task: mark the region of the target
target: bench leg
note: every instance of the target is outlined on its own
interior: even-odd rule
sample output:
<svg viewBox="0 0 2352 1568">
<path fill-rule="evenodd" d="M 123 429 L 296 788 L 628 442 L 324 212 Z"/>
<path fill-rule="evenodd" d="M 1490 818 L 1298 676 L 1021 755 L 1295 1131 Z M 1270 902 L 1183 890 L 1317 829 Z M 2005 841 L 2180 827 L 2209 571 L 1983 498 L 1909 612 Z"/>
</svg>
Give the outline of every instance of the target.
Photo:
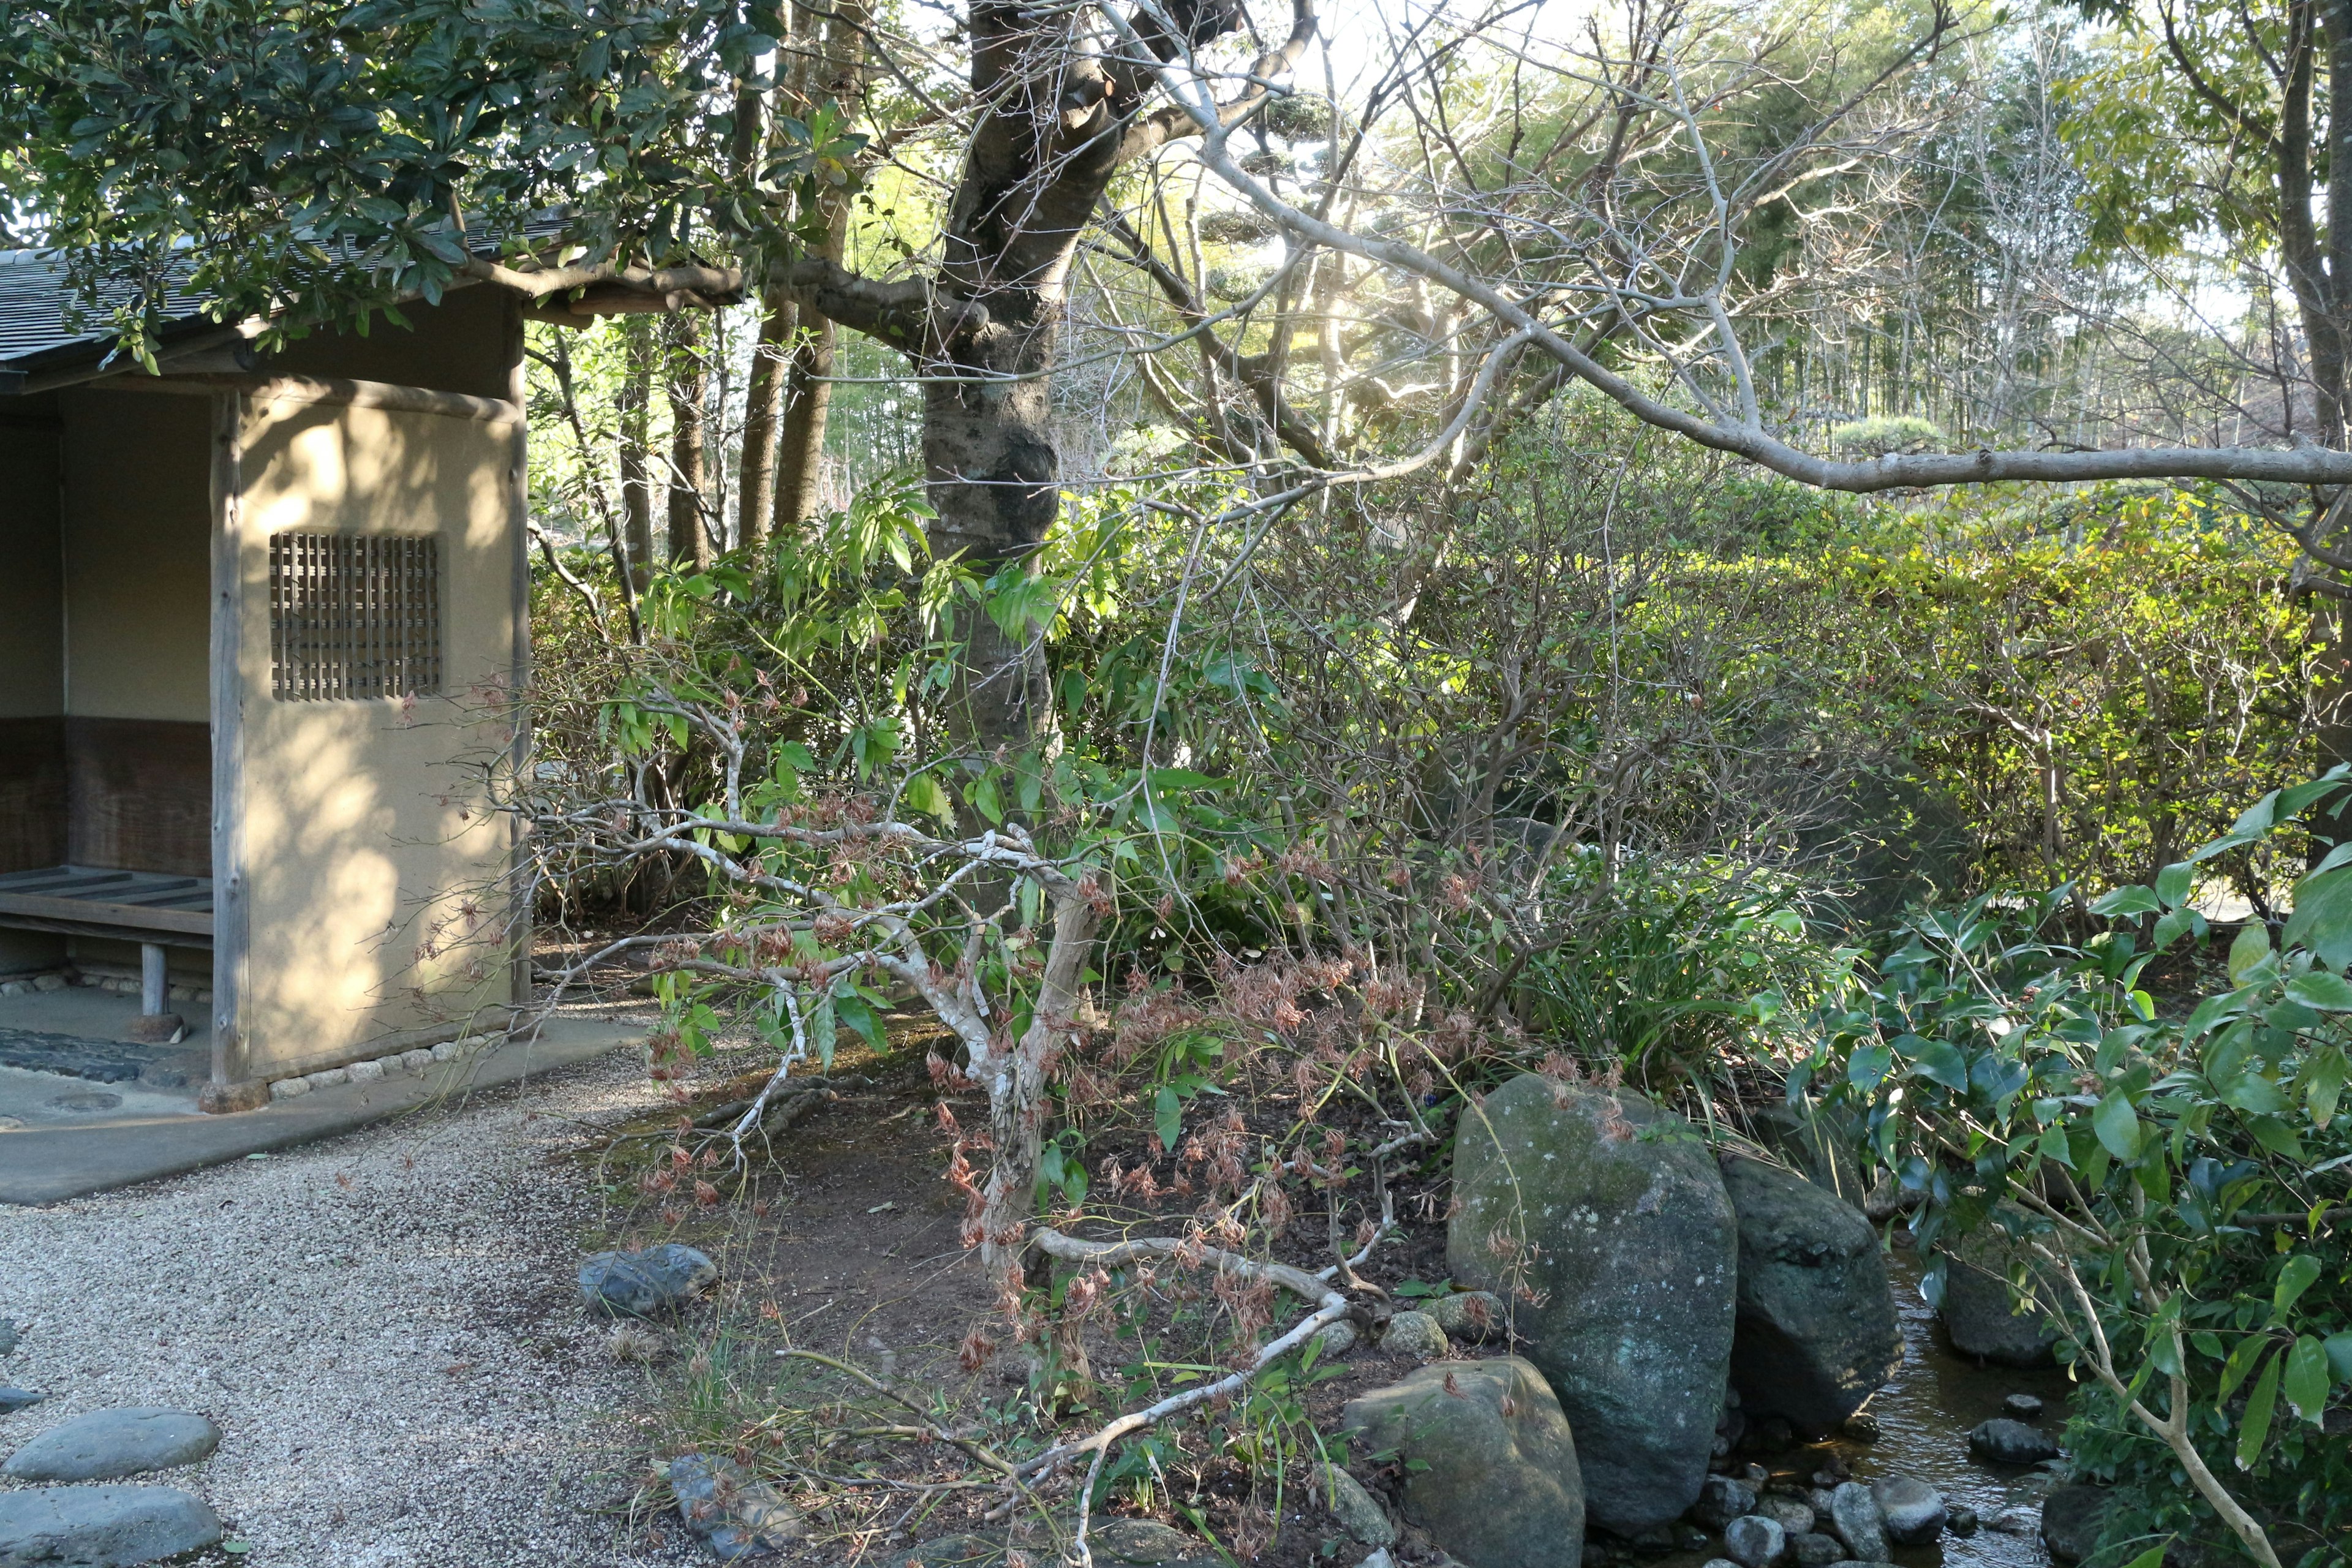
<svg viewBox="0 0 2352 1568">
<path fill-rule="evenodd" d="M 142 943 L 142 1014 L 146 1016 L 156 1016 L 165 1013 L 167 997 L 167 971 L 165 948 L 160 944 Z"/>
</svg>

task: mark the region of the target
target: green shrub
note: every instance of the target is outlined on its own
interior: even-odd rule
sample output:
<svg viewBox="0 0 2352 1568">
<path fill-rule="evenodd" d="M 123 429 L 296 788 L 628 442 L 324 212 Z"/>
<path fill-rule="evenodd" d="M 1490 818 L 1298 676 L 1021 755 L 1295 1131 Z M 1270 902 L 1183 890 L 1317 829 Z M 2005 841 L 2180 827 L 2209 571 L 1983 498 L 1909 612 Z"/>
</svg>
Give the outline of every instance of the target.
<svg viewBox="0 0 2352 1568">
<path fill-rule="evenodd" d="M 2015 1288 L 2066 1327 L 2065 1354 L 2086 1386 L 2066 1434 L 2077 1468 L 2117 1488 L 2102 1562 L 2117 1564 L 2176 1536 L 2231 1543 L 2265 1563 L 2342 1564 L 2352 1520 L 2352 1449 L 2341 1436 L 2352 1380 L 2352 1274 L 2341 1242 L 2352 1121 L 2341 1113 L 2352 1024 L 2352 845 L 2330 854 L 2294 889 L 2294 914 L 2277 933 L 2251 923 L 2229 950 L 2230 985 L 2183 1012 L 2161 1008 L 2141 983 L 2151 960 L 2207 930 L 2189 900 L 2199 867 L 2279 836 L 2297 815 L 2347 787 L 2343 769 L 2325 782 L 2266 796 L 2223 836 L 2144 885 L 2118 889 L 2093 907 L 2111 925 L 2077 947 L 2048 936 L 2068 890 L 1918 912 L 1895 935 L 1891 950 L 1822 1015 L 1822 1045 L 1789 1089 L 1793 1100 L 1816 1085 L 1867 1131 L 1867 1155 L 1925 1200 L 1914 1228 L 1925 1248 L 2024 1212 Z"/>
</svg>

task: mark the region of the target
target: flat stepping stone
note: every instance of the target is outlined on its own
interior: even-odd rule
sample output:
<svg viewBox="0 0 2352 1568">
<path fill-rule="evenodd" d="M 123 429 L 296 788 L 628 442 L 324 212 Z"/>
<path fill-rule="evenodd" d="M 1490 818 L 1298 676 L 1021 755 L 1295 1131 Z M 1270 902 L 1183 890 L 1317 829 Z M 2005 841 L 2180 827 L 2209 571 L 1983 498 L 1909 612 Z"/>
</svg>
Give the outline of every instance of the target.
<svg viewBox="0 0 2352 1568">
<path fill-rule="evenodd" d="M 194 1463 L 213 1454 L 221 1436 L 215 1424 L 201 1415 L 161 1408 L 130 1407 L 88 1413 L 38 1436 L 19 1448 L 0 1468 L 0 1474 L 20 1480 L 66 1482 L 98 1481 Z M 0 1568 L 6 1568 L 9 1559 L 0 1555 Z"/>
<path fill-rule="evenodd" d="M 645 1317 L 682 1306 L 697 1298 L 719 1275 L 719 1268 L 707 1255 L 682 1244 L 669 1243 L 637 1251 L 605 1251 L 593 1254 L 580 1266 L 577 1278 L 585 1303 L 591 1310 L 619 1316 Z"/>
<path fill-rule="evenodd" d="M 104 1485 L 45 1488 L 0 1493 L 0 1568 L 33 1568 L 37 1565 L 73 1564 L 75 1568 L 122 1568 L 173 1557 L 218 1543 L 224 1536 L 221 1522 L 209 1506 L 186 1491 L 165 1487 Z"/>
</svg>

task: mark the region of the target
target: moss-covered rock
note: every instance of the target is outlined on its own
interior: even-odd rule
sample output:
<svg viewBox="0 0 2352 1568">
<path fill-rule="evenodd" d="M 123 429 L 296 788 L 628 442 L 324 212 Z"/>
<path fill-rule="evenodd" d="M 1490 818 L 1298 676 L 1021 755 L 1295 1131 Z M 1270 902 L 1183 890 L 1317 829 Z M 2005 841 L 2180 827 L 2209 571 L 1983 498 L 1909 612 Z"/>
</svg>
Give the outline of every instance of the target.
<svg viewBox="0 0 2352 1568">
<path fill-rule="evenodd" d="M 1457 1205 L 1448 1234 L 1448 1263 L 1456 1279 L 1515 1299 L 1515 1325 L 1579 1437 L 1584 1504 L 1594 1521 L 1626 1536 L 1677 1518 L 1696 1499 L 1706 1474 L 1727 1379 L 1733 1335 L 1737 1243 L 1735 1219 L 1712 1153 L 1689 1124 L 1632 1093 L 1572 1086 L 1530 1073 L 1511 1081 L 1464 1113 L 1458 1124 L 1454 1173 Z"/>
<path fill-rule="evenodd" d="M 1760 1161 L 1733 1156 L 1720 1167 L 1738 1226 L 1738 1323 L 1730 1372 L 1748 1415 L 1779 1414 L 1803 1436 L 1819 1438 L 1837 1430 L 1899 1367 L 1903 1345 L 1892 1289 L 1874 1231 L 1855 1208 L 1824 1187 Z"/>
<path fill-rule="evenodd" d="M 1559 1403 L 1538 1370 L 1522 1358 L 1508 1356 L 1474 1362 L 1436 1363 L 1419 1369 L 1399 1383 L 1365 1394 L 1345 1405 L 1342 1424 L 1367 1454 L 1393 1456 L 1404 1470 L 1401 1500 L 1404 1516 L 1469 1568 L 1580 1568 L 1585 1517 L 1576 1445 Z"/>
</svg>

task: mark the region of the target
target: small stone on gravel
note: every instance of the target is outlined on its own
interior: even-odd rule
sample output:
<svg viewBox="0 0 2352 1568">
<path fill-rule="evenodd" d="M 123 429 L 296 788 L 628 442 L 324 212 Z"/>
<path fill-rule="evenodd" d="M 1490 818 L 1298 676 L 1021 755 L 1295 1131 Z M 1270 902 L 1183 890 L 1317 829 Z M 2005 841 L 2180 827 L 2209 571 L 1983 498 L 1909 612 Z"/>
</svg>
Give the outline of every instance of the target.
<svg viewBox="0 0 2352 1568">
<path fill-rule="evenodd" d="M 210 1456 L 218 1446 L 221 1434 L 209 1419 L 191 1413 L 150 1407 L 130 1407 L 91 1412 L 43 1433 L 24 1445 L 0 1468 L 0 1473 L 19 1480 L 75 1482 L 104 1480 L 194 1463 Z"/>
<path fill-rule="evenodd" d="M 722 1562 L 730 1562 L 782 1548 L 805 1532 L 803 1520 L 772 1484 L 752 1479 L 731 1460 L 690 1453 L 673 1459 L 667 1473 L 682 1520 Z"/>
<path fill-rule="evenodd" d="M 1186 1563 L 1197 1557 L 1216 1561 L 1202 1542 L 1160 1521 L 1139 1519 L 1115 1519 L 1099 1521 L 1090 1532 L 1090 1548 L 1098 1562 L 1108 1561 L 1141 1565 Z"/>
<path fill-rule="evenodd" d="M 707 1255 L 681 1244 L 668 1243 L 637 1251 L 595 1253 L 579 1266 L 578 1281 L 587 1306 L 615 1315 L 646 1316 L 680 1306 L 695 1298 L 719 1275 L 718 1268 Z"/>
<path fill-rule="evenodd" d="M 1408 1355 L 1423 1361 L 1432 1360 L 1444 1354 L 1448 1347 L 1448 1335 L 1433 1317 L 1424 1311 L 1398 1312 L 1389 1320 L 1381 1338 L 1381 1349 L 1388 1353 Z"/>
<path fill-rule="evenodd" d="M 1970 1451 L 1982 1459 L 2021 1466 L 2033 1465 L 2059 1456 L 2059 1446 L 2044 1434 L 2016 1420 L 2005 1417 L 1997 1417 L 1983 1422 L 1969 1433 L 1968 1441 Z"/>
<path fill-rule="evenodd" d="M 0 1318 L 0 1357 L 14 1352 L 19 1342 L 19 1331 L 14 1319 Z"/>
<path fill-rule="evenodd" d="M 2003 1414 L 2017 1419 L 2030 1421 L 2038 1418 L 2043 1411 L 2043 1401 L 2036 1395 L 2014 1392 L 2003 1399 Z"/>
<path fill-rule="evenodd" d="M 1778 1521 L 1763 1514 L 1751 1514 L 1734 1520 L 1723 1533 L 1727 1552 L 1746 1568 L 1773 1568 L 1787 1552 L 1787 1533 Z"/>
<path fill-rule="evenodd" d="M 0 1385 L 0 1414 L 12 1414 L 39 1404 L 47 1397 L 46 1392 Z"/>
<path fill-rule="evenodd" d="M 0 1568 L 31 1568 L 37 1564 L 70 1564 L 77 1568 L 123 1568 L 177 1556 L 218 1543 L 224 1531 L 211 1507 L 185 1491 L 165 1487 L 105 1485 L 58 1487 L 0 1493 Z"/>
</svg>

